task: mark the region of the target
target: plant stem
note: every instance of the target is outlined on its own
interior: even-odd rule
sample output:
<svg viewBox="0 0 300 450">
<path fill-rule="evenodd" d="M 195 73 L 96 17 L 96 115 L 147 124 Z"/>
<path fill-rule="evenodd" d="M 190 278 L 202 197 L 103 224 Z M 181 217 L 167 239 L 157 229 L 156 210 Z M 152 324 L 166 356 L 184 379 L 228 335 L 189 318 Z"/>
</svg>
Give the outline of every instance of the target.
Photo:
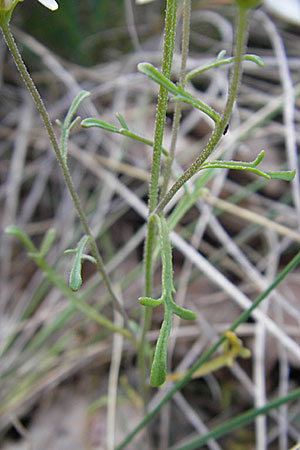
<svg viewBox="0 0 300 450">
<path fill-rule="evenodd" d="M 149 196 L 148 211 L 150 215 L 157 206 L 162 145 L 163 136 L 167 106 L 168 90 L 162 86 L 160 86 L 158 97 L 157 110 L 155 122 L 152 164 L 149 191 Z M 167 0 L 165 16 L 164 42 L 162 68 L 163 75 L 169 78 L 171 73 L 175 34 L 177 0 Z M 150 325 L 152 312 L 150 307 L 144 307 L 144 310 L 141 325 L 142 329 L 138 354 L 138 358 L 139 374 L 141 391 L 144 401 L 145 406 L 147 402 L 146 369 L 146 357 L 145 353 L 146 345 L 146 335 Z M 144 250 L 144 262 L 145 282 L 144 293 L 146 297 L 151 297 L 152 291 L 153 261 L 153 252 L 155 237 L 155 221 L 149 220 Z"/>
<path fill-rule="evenodd" d="M 150 185 L 149 190 L 149 214 L 153 211 L 156 206 L 159 182 L 160 166 L 162 147 L 162 143 L 165 121 L 167 106 L 168 91 L 165 87 L 160 86 L 158 97 L 157 110 L 155 124 L 154 138 L 153 153 Z M 175 33 L 176 5 L 177 0 L 167 0 L 165 21 L 164 42 L 162 69 L 162 73 L 165 77 L 170 78 L 173 56 Z"/>
<path fill-rule="evenodd" d="M 162 399 L 157 406 L 152 409 L 134 429 L 119 445 L 115 450 L 120 450 L 126 447 L 128 443 L 132 440 L 137 433 L 146 426 L 159 411 L 173 396 L 178 391 L 189 381 L 195 371 L 199 369 L 203 363 L 207 361 L 210 356 L 212 356 L 219 347 L 226 340 L 224 333 L 213 346 L 206 350 L 187 372 L 184 377 L 173 386 Z M 255 300 L 250 308 L 242 313 L 228 330 L 234 332 L 238 326 L 249 318 L 253 310 L 257 308 L 260 303 L 275 289 L 286 276 L 289 273 L 300 263 L 300 251 L 287 265 L 266 290 L 260 294 L 258 298 Z"/>
<path fill-rule="evenodd" d="M 163 198 L 167 191 L 168 186 L 171 174 L 171 169 L 174 158 L 175 152 L 178 133 L 179 125 L 181 117 L 181 112 L 182 100 L 177 100 L 174 113 L 172 132 L 172 137 L 169 154 L 169 158 L 166 159 L 165 164 L 163 175 L 163 182 L 160 193 L 160 200 Z M 182 38 L 181 61 L 181 65 L 179 79 L 179 84 L 183 89 L 185 85 L 185 80 L 186 64 L 188 55 L 189 47 L 190 27 L 191 5 L 191 0 L 184 0 L 183 9 L 183 25 Z"/>
<path fill-rule="evenodd" d="M 145 347 L 146 345 L 146 336 L 151 324 L 152 311 L 152 307 L 144 306 L 141 324 L 141 333 L 138 350 L 138 364 L 140 384 L 140 393 L 144 403 L 145 412 L 146 410 L 148 388 L 146 382 L 148 367 L 146 363 Z M 150 297 L 152 290 L 153 257 L 153 252 L 155 237 L 155 228 L 156 224 L 155 215 L 149 219 L 148 224 L 147 234 L 144 247 L 144 268 L 145 284 L 144 288 L 145 296 Z"/>
<path fill-rule="evenodd" d="M 48 113 L 43 101 L 25 65 L 15 41 L 9 26 L 7 22 L 1 20 L 0 24 L 4 38 L 13 57 L 15 63 L 31 95 L 40 114 L 55 153 L 65 181 L 74 205 L 82 225 L 84 232 L 88 237 L 90 248 L 95 259 L 97 268 L 103 279 L 103 281 L 112 299 L 114 306 L 120 313 L 123 316 L 125 327 L 130 330 L 128 318 L 123 306 L 117 297 L 113 290 L 111 282 L 106 272 L 105 266 L 94 239 L 89 229 L 88 223 L 86 218 L 78 196 L 74 187 L 69 170 L 62 157 L 55 133 Z"/>
<path fill-rule="evenodd" d="M 242 74 L 242 64 L 246 41 L 247 32 L 247 17 L 248 9 L 240 7 L 237 7 L 237 24 L 235 36 L 235 56 L 232 76 L 227 101 L 222 115 L 219 121 L 217 122 L 213 132 L 206 146 L 194 162 L 173 185 L 157 206 L 154 213 L 161 213 L 167 204 L 184 184 L 194 175 L 199 171 L 199 169 L 204 162 L 210 155 L 221 139 L 226 126 L 228 124 L 236 96 Z"/>
</svg>

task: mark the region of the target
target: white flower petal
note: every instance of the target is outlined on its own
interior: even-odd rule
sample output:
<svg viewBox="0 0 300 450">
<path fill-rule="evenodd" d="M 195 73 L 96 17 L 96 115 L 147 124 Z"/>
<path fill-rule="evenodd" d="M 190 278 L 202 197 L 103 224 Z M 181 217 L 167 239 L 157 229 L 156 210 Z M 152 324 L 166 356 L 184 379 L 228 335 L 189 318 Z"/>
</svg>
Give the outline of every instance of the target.
<svg viewBox="0 0 300 450">
<path fill-rule="evenodd" d="M 54 0 L 38 0 L 39 2 L 49 9 L 53 11 L 57 9 L 58 9 L 58 5 L 56 1 Z"/>
</svg>

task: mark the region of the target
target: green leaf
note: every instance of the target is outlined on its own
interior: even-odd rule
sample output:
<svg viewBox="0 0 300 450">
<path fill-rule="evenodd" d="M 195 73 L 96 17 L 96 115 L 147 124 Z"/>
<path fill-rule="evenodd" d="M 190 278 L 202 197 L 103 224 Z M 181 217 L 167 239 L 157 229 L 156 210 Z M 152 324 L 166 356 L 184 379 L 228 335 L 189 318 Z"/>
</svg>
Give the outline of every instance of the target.
<svg viewBox="0 0 300 450">
<path fill-rule="evenodd" d="M 120 113 L 116 113 L 116 116 L 119 121 L 122 128 L 128 131 L 129 131 L 129 129 L 126 123 L 124 118 Z"/>
<path fill-rule="evenodd" d="M 69 285 L 72 290 L 75 291 L 79 290 L 82 284 L 82 278 L 81 274 L 82 266 L 82 260 L 84 257 L 83 253 L 84 247 L 88 241 L 88 237 L 87 236 L 83 236 L 79 242 L 76 249 L 69 249 L 64 252 L 66 254 L 75 254 L 75 256 L 72 267 L 69 279 Z"/>
<path fill-rule="evenodd" d="M 118 113 L 117 116 L 118 119 L 123 128 L 119 128 L 99 119 L 89 118 L 85 119 L 81 122 L 81 126 L 85 128 L 96 127 L 112 132 L 117 133 L 130 138 L 147 145 L 148 146 L 153 147 L 153 141 L 143 137 L 129 130 L 127 125 L 123 117 Z M 163 147 L 162 152 L 167 159 L 169 156 L 167 151 Z"/>
<path fill-rule="evenodd" d="M 156 68 L 151 64 L 150 63 L 142 62 L 144 63 L 139 63 L 137 67 L 139 71 L 160 85 L 164 87 L 170 92 L 175 95 L 178 95 L 178 90 L 176 85 L 166 77 Z"/>
<path fill-rule="evenodd" d="M 138 66 L 138 70 L 160 85 L 167 89 L 171 93 L 175 96 L 173 100 L 180 100 L 185 102 L 200 110 L 212 119 L 215 123 L 219 121 L 219 115 L 211 108 L 207 105 L 192 96 L 185 91 L 179 84 L 175 84 L 166 77 L 156 68 L 152 64 L 148 63 L 139 63 Z"/>
<path fill-rule="evenodd" d="M 81 126 L 85 128 L 96 127 L 112 132 L 119 133 L 119 128 L 108 123 L 104 121 L 96 119 L 90 118 L 86 118 L 88 119 L 84 119 L 81 123 Z"/>
<path fill-rule="evenodd" d="M 222 57 L 226 55 L 226 51 L 222 50 L 217 56 L 215 60 L 214 60 L 208 64 L 201 66 L 197 67 L 186 74 L 185 81 L 187 82 L 200 73 L 204 72 L 204 71 L 224 65 L 233 63 L 235 59 L 234 57 L 224 58 Z M 243 56 L 243 60 L 246 61 L 250 61 L 256 63 L 256 64 L 261 67 L 265 65 L 261 57 L 257 55 L 253 54 L 247 54 Z"/>
<path fill-rule="evenodd" d="M 70 132 L 74 126 L 80 119 L 78 118 L 72 119 L 77 111 L 77 110 L 80 105 L 86 98 L 90 96 L 90 92 L 83 90 L 77 95 L 75 99 L 72 103 L 65 118 L 63 125 L 60 124 L 62 132 L 61 135 L 60 148 L 61 154 L 65 164 L 67 164 L 68 142 Z"/>
<path fill-rule="evenodd" d="M 48 252 L 54 241 L 56 236 L 56 231 L 54 228 L 50 228 L 47 232 L 42 242 L 40 249 L 40 254 L 42 258 L 44 258 Z"/>
<path fill-rule="evenodd" d="M 222 49 L 218 54 L 216 58 L 216 61 L 224 60 L 223 59 L 226 54 L 226 50 L 224 49 Z"/>
<path fill-rule="evenodd" d="M 162 304 L 163 300 L 162 298 L 160 299 L 155 299 L 148 297 L 141 297 L 138 299 L 140 304 L 144 306 L 155 307 L 160 306 L 158 305 Z"/>
<path fill-rule="evenodd" d="M 196 313 L 185 308 L 179 306 L 174 302 L 173 301 L 172 308 L 172 312 L 181 318 L 185 320 L 195 320 L 196 318 Z"/>
<path fill-rule="evenodd" d="M 79 122 L 81 118 L 78 116 L 70 123 L 68 130 L 69 128 L 69 132 L 72 130 L 75 125 Z"/>
<path fill-rule="evenodd" d="M 264 172 L 269 175 L 271 179 L 278 179 L 286 181 L 292 181 L 295 176 L 296 172 L 296 170 L 292 170 L 294 171 L 282 171 L 266 172 L 268 171 Z"/>
<path fill-rule="evenodd" d="M 166 378 L 167 362 L 167 351 L 168 341 L 172 324 L 172 313 L 169 311 L 165 311 L 164 319 L 161 327 L 159 337 L 156 346 L 152 366 L 151 368 L 150 381 L 151 386 L 158 387 L 164 383 Z"/>
<path fill-rule="evenodd" d="M 258 55 L 254 54 L 246 54 L 243 59 L 247 61 L 251 61 L 255 63 L 259 66 L 262 67 L 264 66 L 264 62 L 262 58 Z"/>
<path fill-rule="evenodd" d="M 294 178 L 296 171 L 265 171 L 257 168 L 258 164 L 263 160 L 265 153 L 264 151 L 261 151 L 255 160 L 251 162 L 233 161 L 224 161 L 220 160 L 212 161 L 205 162 L 200 168 L 200 170 L 204 169 L 221 168 L 240 170 L 251 172 L 255 174 L 263 177 L 267 179 L 279 179 L 287 181 L 290 181 Z"/>
<path fill-rule="evenodd" d="M 85 254 L 82 254 L 82 259 L 85 260 L 86 260 L 94 264 L 97 264 L 97 262 L 95 258 L 93 256 Z"/>
<path fill-rule="evenodd" d="M 90 92 L 89 92 L 85 90 L 81 90 L 74 100 L 71 105 L 66 116 L 63 126 L 64 128 L 68 128 L 71 123 L 72 120 L 79 107 L 84 100 L 91 95 Z"/>
<path fill-rule="evenodd" d="M 7 235 L 12 235 L 20 240 L 27 250 L 32 253 L 37 253 L 37 250 L 30 238 L 18 227 L 14 225 L 10 225 L 12 226 L 7 226 L 4 231 Z"/>
</svg>

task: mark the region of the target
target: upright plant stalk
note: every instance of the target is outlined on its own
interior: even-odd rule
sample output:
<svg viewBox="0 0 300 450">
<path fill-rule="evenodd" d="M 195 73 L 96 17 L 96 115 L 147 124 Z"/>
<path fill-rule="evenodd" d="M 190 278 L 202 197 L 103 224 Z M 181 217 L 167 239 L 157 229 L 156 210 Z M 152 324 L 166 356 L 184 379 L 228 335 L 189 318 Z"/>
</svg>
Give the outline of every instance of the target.
<svg viewBox="0 0 300 450">
<path fill-rule="evenodd" d="M 179 127 L 181 116 L 181 112 L 182 102 L 180 99 L 176 102 L 173 120 L 171 145 L 170 145 L 169 158 L 166 158 L 164 170 L 163 175 L 163 182 L 160 193 L 160 200 L 163 198 L 167 191 L 168 186 L 171 174 L 172 165 L 174 158 Z M 183 24 L 182 37 L 181 60 L 181 65 L 180 69 L 179 82 L 180 86 L 184 89 L 186 81 L 186 77 L 185 75 L 186 69 L 186 65 L 189 49 L 190 28 L 191 6 L 191 0 L 184 0 L 183 7 Z"/>
<path fill-rule="evenodd" d="M 192 176 L 196 174 L 201 166 L 214 150 L 221 139 L 224 131 L 229 121 L 239 85 L 242 74 L 242 62 L 246 43 L 247 29 L 247 17 L 248 9 L 243 6 L 237 5 L 237 23 L 235 35 L 235 46 L 233 71 L 227 101 L 221 118 L 217 121 L 213 132 L 206 146 L 194 162 L 173 185 L 159 203 L 155 210 L 155 213 L 161 213 L 166 205 L 173 197 L 176 193 Z"/>
<path fill-rule="evenodd" d="M 149 191 L 149 213 L 152 213 L 156 206 L 158 193 L 161 157 L 162 149 L 162 143 L 167 106 L 168 93 L 167 89 L 162 86 L 160 86 L 158 97 L 157 110 L 156 115 L 154 136 L 153 155 L 152 160 L 151 177 Z M 165 77 L 170 78 L 173 56 L 175 33 L 176 13 L 177 7 L 176 9 L 177 0 L 167 0 L 165 19 L 164 42 L 162 68 L 162 73 Z"/>
<path fill-rule="evenodd" d="M 0 23 L 3 35 L 17 67 L 32 97 L 39 112 L 54 150 L 66 184 L 83 228 L 84 233 L 87 235 L 91 251 L 96 261 L 96 266 L 111 297 L 115 308 L 120 312 L 124 319 L 125 327 L 130 330 L 127 315 L 122 305 L 114 292 L 109 278 L 106 272 L 105 266 L 94 239 L 89 229 L 88 223 L 83 210 L 81 206 L 80 201 L 73 184 L 69 170 L 62 157 L 55 133 L 46 108 L 42 99 L 27 69 L 19 51 L 7 21 L 2 19 Z"/>
<path fill-rule="evenodd" d="M 205 351 L 186 373 L 165 395 L 160 401 L 158 405 L 154 407 L 132 431 L 128 435 L 118 446 L 115 450 L 120 450 L 126 447 L 138 432 L 143 429 L 169 400 L 190 380 L 194 372 L 200 368 L 216 351 L 225 341 L 225 333 L 218 340 L 218 341 L 212 345 L 209 349 Z M 229 328 L 228 331 L 234 332 L 237 328 L 249 318 L 251 314 L 259 305 L 282 281 L 289 273 L 299 265 L 300 261 L 300 251 L 278 275 L 265 291 L 261 293 L 253 303 L 250 308 L 242 313 Z"/>
<path fill-rule="evenodd" d="M 167 106 L 168 92 L 166 88 L 160 86 L 158 97 L 157 110 L 155 124 L 151 176 L 149 190 L 149 198 L 148 209 L 149 215 L 153 212 L 157 204 L 158 196 L 160 168 L 161 162 L 162 144 L 165 121 Z M 167 0 L 165 16 L 164 42 L 162 68 L 162 73 L 168 78 L 170 77 L 172 64 L 175 34 L 177 0 Z M 155 238 L 155 220 L 149 220 L 144 249 L 144 266 L 145 280 L 144 295 L 151 298 L 152 290 L 153 256 L 152 258 Z M 150 325 L 152 312 L 150 307 L 145 306 L 142 319 L 142 329 L 138 354 L 139 375 L 140 379 L 141 391 L 145 404 L 147 390 L 145 381 L 146 379 L 146 363 L 145 359 L 146 335 Z"/>
</svg>

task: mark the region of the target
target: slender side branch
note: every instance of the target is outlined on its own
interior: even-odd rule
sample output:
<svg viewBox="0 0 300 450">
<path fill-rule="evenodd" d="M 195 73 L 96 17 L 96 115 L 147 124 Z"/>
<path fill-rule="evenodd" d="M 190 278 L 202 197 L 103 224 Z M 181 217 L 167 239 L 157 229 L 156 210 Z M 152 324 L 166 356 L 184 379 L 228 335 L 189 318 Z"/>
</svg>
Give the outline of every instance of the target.
<svg viewBox="0 0 300 450">
<path fill-rule="evenodd" d="M 46 108 L 42 99 L 24 63 L 8 24 L 8 23 L 2 20 L 0 24 L 3 35 L 19 71 L 31 95 L 40 114 L 55 153 L 65 181 L 82 225 L 84 232 L 88 237 L 89 244 L 93 255 L 96 261 L 97 268 L 103 279 L 103 281 L 112 299 L 115 308 L 120 312 L 123 317 L 126 328 L 130 330 L 129 323 L 125 310 L 114 292 L 109 278 L 106 272 L 105 266 L 94 239 L 89 229 L 88 223 L 86 218 L 78 196 L 72 181 L 70 173 L 67 166 L 64 162 L 51 121 Z"/>
<path fill-rule="evenodd" d="M 223 135 L 226 125 L 228 124 L 238 89 L 240 80 L 242 75 L 242 65 L 247 33 L 247 17 L 248 9 L 237 6 L 237 23 L 235 41 L 235 54 L 233 70 L 227 101 L 222 115 L 220 119 L 216 124 L 213 132 L 206 146 L 198 157 L 194 162 L 173 185 L 157 206 L 154 213 L 161 213 L 164 208 L 182 186 L 194 175 L 198 172 L 200 167 L 216 147 Z"/>
</svg>

